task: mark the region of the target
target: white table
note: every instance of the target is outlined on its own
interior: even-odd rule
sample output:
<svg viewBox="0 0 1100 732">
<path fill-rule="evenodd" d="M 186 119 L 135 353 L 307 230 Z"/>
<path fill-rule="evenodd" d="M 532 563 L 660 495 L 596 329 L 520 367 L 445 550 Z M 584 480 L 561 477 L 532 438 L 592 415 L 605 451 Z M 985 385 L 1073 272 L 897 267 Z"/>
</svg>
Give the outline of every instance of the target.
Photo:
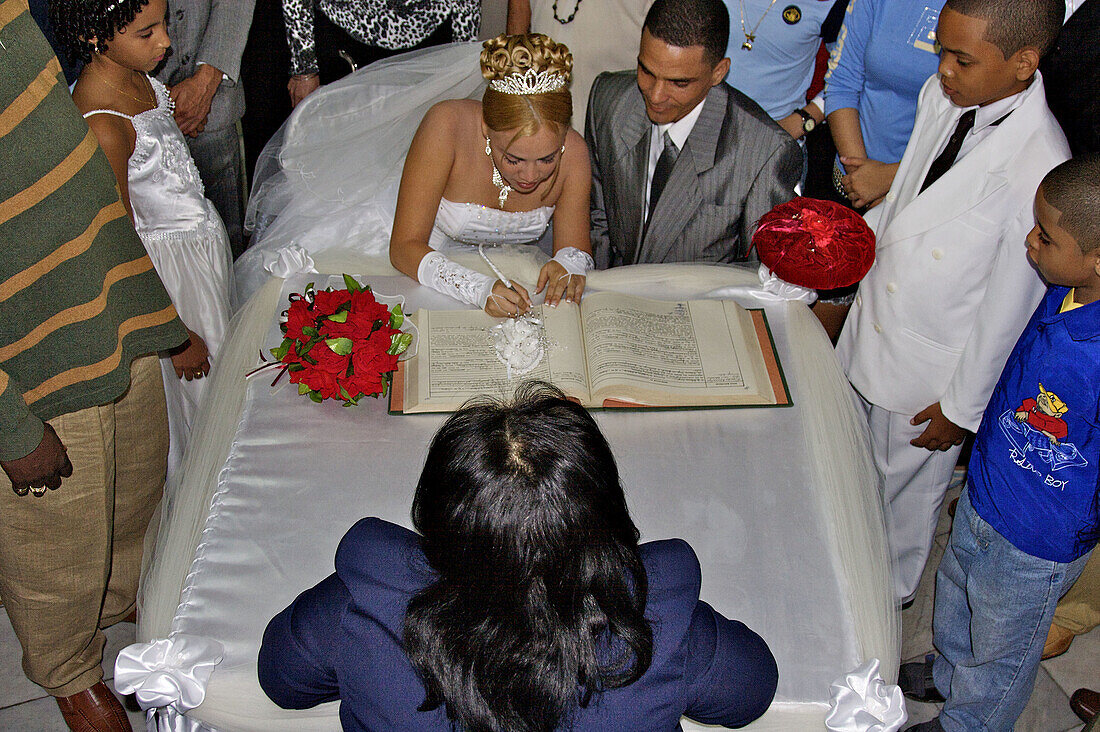
<svg viewBox="0 0 1100 732">
<path fill-rule="evenodd" d="M 411 499 L 428 442 L 446 415 L 388 415 L 385 401 L 364 400 L 358 408 L 314 404 L 291 388 L 271 389 L 269 376 L 245 380 L 242 375 L 256 364 L 256 351 L 279 344 L 276 314 L 286 307 L 285 293 L 328 277 L 315 275 L 270 281 L 236 317 L 210 384 L 212 400 L 200 414 L 181 482 L 166 501 L 158 542 L 143 582 L 138 641 L 170 640 L 149 648 L 151 685 L 161 689 L 160 729 L 275 730 L 334 730 L 340 727 L 335 703 L 300 712 L 282 711 L 264 697 L 256 679 L 256 653 L 265 623 L 298 593 L 331 573 L 334 549 L 345 531 L 362 516 L 373 515 L 408 526 Z M 828 708 L 829 684 L 870 657 L 880 659 L 888 682 L 896 675 L 898 647 L 896 617 L 891 601 L 877 480 L 870 462 L 865 429 L 823 331 L 804 304 L 764 303 L 794 403 L 790 408 L 630 412 L 601 411 L 595 415 L 618 460 L 631 511 L 644 541 L 675 536 L 689 541 L 701 558 L 704 598 L 725 615 L 741 620 L 765 637 L 779 661 L 780 681 L 774 706 L 751 729 L 820 728 Z M 666 299 L 719 294 L 754 304 L 746 289 L 756 282 L 755 273 L 726 267 L 648 265 L 592 274 L 589 288 L 628 290 Z M 405 294 L 408 309 L 462 307 L 402 276 L 372 276 L 370 272 L 392 272 L 383 262 L 340 259 L 338 254 L 317 263 L 319 270 L 358 272 L 382 294 Z M 530 279 L 538 264 L 517 255 L 506 263 Z"/>
</svg>

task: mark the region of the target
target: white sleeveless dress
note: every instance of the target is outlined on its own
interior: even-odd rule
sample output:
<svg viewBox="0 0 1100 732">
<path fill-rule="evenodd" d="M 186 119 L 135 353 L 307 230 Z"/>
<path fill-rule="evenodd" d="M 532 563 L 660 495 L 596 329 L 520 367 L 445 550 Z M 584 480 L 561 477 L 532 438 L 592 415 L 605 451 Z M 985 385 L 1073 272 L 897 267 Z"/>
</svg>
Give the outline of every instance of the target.
<svg viewBox="0 0 1100 732">
<path fill-rule="evenodd" d="M 444 198 L 440 203 L 428 244 L 433 249 L 444 252 L 468 250 L 479 245 L 491 246 L 509 244 L 525 244 L 537 242 L 546 231 L 555 209 L 552 205 L 525 212 L 510 212 L 483 206 L 479 204 L 453 202 Z"/>
<path fill-rule="evenodd" d="M 212 204 L 204 196 L 203 185 L 173 115 L 171 100 L 165 87 L 158 80 L 150 78 L 158 106 L 133 116 L 107 109 L 95 110 L 83 115 L 108 114 L 129 119 L 136 133 L 135 148 L 128 161 L 128 189 L 135 227 L 184 324 L 205 340 L 213 362 L 225 337 L 230 311 L 230 277 L 232 260 L 226 231 Z M 177 472 L 183 457 L 194 417 L 203 396 L 207 379 L 181 380 L 176 375 L 169 356 L 160 358 L 168 407 L 170 436 L 169 477 Z"/>
</svg>

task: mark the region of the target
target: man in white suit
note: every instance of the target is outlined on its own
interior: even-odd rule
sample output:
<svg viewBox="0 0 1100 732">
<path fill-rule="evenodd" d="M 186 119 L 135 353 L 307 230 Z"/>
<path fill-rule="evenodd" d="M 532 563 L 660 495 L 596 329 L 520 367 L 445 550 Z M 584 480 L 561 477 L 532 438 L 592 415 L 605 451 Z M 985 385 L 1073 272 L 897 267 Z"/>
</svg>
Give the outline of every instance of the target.
<svg viewBox="0 0 1100 732">
<path fill-rule="evenodd" d="M 173 50 L 156 77 L 169 87 L 175 106 L 175 118 L 182 132 L 188 136 L 189 147 L 204 184 L 206 196 L 211 200 L 226 226 L 234 256 L 239 256 L 243 249 L 243 208 L 242 163 L 236 125 L 244 113 L 244 93 L 240 81 L 240 65 L 252 18 L 255 0 L 168 0 L 168 30 Z"/>
<path fill-rule="evenodd" d="M 1026 257 L 1025 236 L 1034 224 L 1032 200 L 1043 175 L 1070 156 L 1066 140 L 1046 103 L 1037 64 L 1058 33 L 1064 8 L 1060 0 L 948 0 L 939 19 L 938 38 L 941 47 L 939 71 L 922 88 L 914 130 L 884 203 L 866 215 L 878 238 L 876 263 L 861 284 L 836 349 L 850 380 L 866 403 L 876 462 L 885 479 L 885 511 L 895 564 L 895 596 L 900 603 L 913 597 L 929 553 L 942 500 L 967 432 L 976 430 L 990 394 L 1011 349 L 1045 289 Z"/>
</svg>

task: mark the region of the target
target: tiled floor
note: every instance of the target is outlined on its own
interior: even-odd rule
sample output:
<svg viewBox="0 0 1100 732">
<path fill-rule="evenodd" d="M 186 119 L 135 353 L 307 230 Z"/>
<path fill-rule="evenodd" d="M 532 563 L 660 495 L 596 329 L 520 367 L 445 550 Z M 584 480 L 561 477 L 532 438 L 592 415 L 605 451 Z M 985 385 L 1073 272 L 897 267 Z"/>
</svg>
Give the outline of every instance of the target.
<svg viewBox="0 0 1100 732">
<path fill-rule="evenodd" d="M 1043 663 L 1029 704 L 1017 726 L 1018 732 L 1078 732 L 1083 726 L 1069 708 L 1068 696 L 1079 687 L 1100 685 L 1100 627 L 1086 635 L 1078 637 L 1066 655 Z M 0 611 L 0 701 L 0 732 L 65 732 L 65 726 L 55 703 L 24 677 L 20 667 L 20 650 L 4 611 Z M 937 532 L 936 545 L 914 605 L 903 613 L 903 659 L 919 658 L 931 650 L 931 623 L 934 570 L 945 547 L 950 524 L 945 510 Z M 104 670 L 107 678 L 113 676 L 114 659 L 120 649 L 134 640 L 134 624 L 122 623 L 107 630 L 108 645 L 105 654 Z M 924 721 L 936 715 L 936 706 L 909 703 L 910 723 Z M 140 712 L 130 712 L 131 721 L 137 731 L 144 727 L 143 717 Z M 944 505 L 959 493 L 953 489 Z"/>
</svg>

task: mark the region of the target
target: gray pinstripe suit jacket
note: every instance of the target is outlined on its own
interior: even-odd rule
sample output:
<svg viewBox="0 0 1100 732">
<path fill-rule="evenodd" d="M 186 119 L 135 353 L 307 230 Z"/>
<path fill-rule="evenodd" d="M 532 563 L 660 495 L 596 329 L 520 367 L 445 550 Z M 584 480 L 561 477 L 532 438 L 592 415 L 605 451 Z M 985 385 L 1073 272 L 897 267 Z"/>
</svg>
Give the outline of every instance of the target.
<svg viewBox="0 0 1100 732">
<path fill-rule="evenodd" d="M 724 82 L 710 89 L 701 113 L 680 154 L 655 209 L 644 242 L 640 240 L 651 125 L 636 80 L 635 70 L 603 73 L 595 81 L 589 99 L 585 136 L 592 162 L 591 235 L 595 258 L 600 267 L 639 263 L 680 262 L 728 262 L 746 259 L 756 221 L 774 206 L 791 199 L 802 170 L 802 154 L 796 142 L 753 101 Z"/>
<path fill-rule="evenodd" d="M 156 77 L 170 87 L 191 76 L 200 61 L 212 65 L 228 77 L 222 81 L 212 102 L 206 125 L 207 130 L 218 130 L 233 124 L 242 117 L 245 107 L 243 88 L 240 83 L 240 64 L 252 19 L 255 0 L 168 0 L 168 32 L 174 48 Z"/>
</svg>

